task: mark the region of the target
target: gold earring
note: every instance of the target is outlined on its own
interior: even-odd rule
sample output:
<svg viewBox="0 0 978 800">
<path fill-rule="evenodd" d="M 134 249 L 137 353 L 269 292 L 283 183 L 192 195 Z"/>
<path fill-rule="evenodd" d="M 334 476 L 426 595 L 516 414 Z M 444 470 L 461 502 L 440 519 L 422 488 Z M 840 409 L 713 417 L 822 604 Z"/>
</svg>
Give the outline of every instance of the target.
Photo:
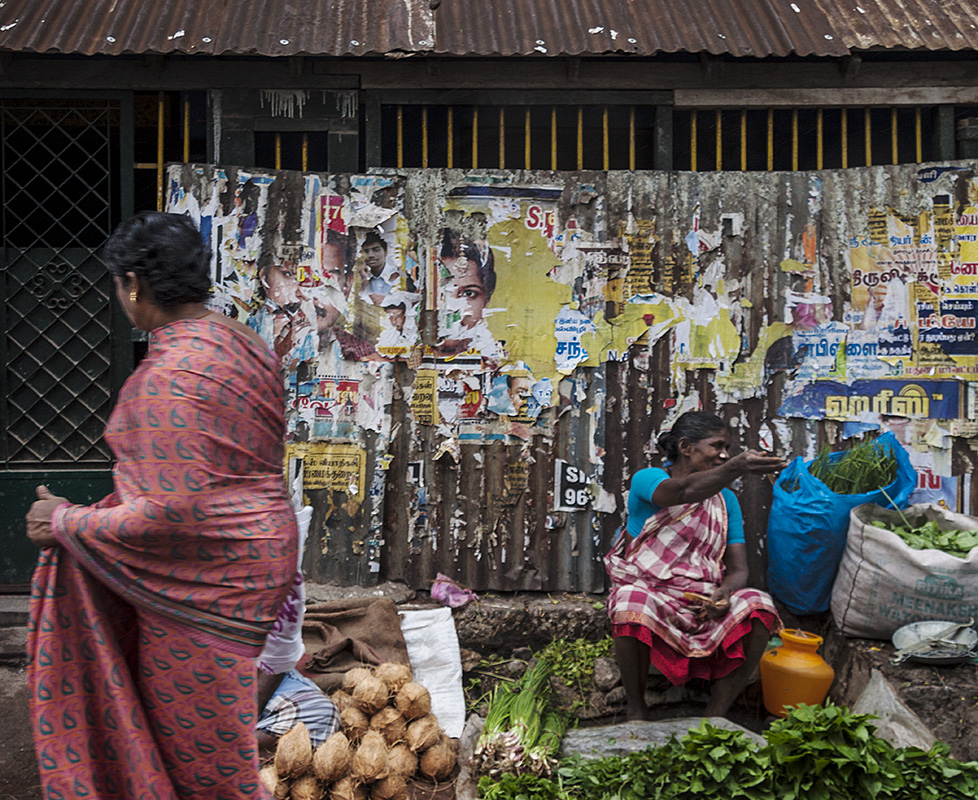
<svg viewBox="0 0 978 800">
<path fill-rule="evenodd" d="M 129 298 L 131 303 L 134 304 L 137 302 L 137 291 L 133 289 L 130 293 Z"/>
</svg>

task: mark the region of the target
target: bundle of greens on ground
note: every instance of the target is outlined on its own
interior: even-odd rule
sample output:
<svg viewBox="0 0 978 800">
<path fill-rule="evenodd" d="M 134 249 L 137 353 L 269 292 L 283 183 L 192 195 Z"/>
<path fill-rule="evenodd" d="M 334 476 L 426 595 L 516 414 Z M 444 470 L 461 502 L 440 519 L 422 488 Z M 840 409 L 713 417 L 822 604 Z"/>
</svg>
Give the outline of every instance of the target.
<svg viewBox="0 0 978 800">
<path fill-rule="evenodd" d="M 591 641 L 584 639 L 558 639 L 547 645 L 541 653 L 541 658 L 546 658 L 552 663 L 554 675 L 567 686 L 575 689 L 583 695 L 593 679 L 596 659 L 609 656 L 613 647 L 613 641 L 610 636 L 596 641 Z"/>
<path fill-rule="evenodd" d="M 871 524 L 875 527 L 890 531 L 896 534 L 910 547 L 917 550 L 935 549 L 962 559 L 968 558 L 971 550 L 978 546 L 978 530 L 948 529 L 944 531 L 936 520 L 919 519 L 913 523 L 901 513 L 904 525 L 889 523 L 883 520 L 874 520 Z"/>
<path fill-rule="evenodd" d="M 716 800 L 968 800 L 978 797 L 978 762 L 960 762 L 950 758 L 946 744 L 938 743 L 926 751 L 915 748 L 896 748 L 875 735 L 871 715 L 854 715 L 845 707 L 800 706 L 765 732 L 766 745 L 758 747 L 741 732 L 719 728 L 705 721 L 681 739 L 674 737 L 665 746 L 620 756 L 597 759 L 565 758 L 552 778 L 524 774 L 481 779 L 478 787 L 484 800 L 691 800 L 706 797 Z"/>
<path fill-rule="evenodd" d="M 821 481 L 835 494 L 860 494 L 877 490 L 890 485 L 896 480 L 898 466 L 895 454 L 890 448 L 882 446 L 875 440 L 868 440 L 843 451 L 841 455 L 835 456 L 827 445 L 821 448 L 817 456 L 808 466 L 809 473 Z M 785 487 L 787 491 L 798 491 L 798 482 L 796 478 L 793 484 Z"/>
<path fill-rule="evenodd" d="M 555 763 L 555 757 L 569 722 L 569 716 L 555 705 L 550 680 L 554 673 L 552 659 L 541 655 L 535 664 L 514 684 L 498 684 L 490 696 L 485 724 L 475 749 L 472 762 L 474 774 L 496 776 L 507 773 L 520 774 L 549 775 Z"/>
</svg>

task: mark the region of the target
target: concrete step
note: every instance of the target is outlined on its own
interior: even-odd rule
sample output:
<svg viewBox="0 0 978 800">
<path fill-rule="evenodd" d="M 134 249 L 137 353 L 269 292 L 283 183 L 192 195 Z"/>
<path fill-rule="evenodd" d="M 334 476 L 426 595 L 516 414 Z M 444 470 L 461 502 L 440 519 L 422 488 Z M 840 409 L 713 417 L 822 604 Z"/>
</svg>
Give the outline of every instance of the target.
<svg viewBox="0 0 978 800">
<path fill-rule="evenodd" d="M 0 665 L 9 666 L 18 666 L 24 663 L 26 656 L 26 647 L 29 597 L 25 595 L 9 594 L 11 595 L 0 595 Z"/>
<path fill-rule="evenodd" d="M 0 594 L 0 627 L 19 626 L 23 626 L 27 624 L 28 617 L 29 599 L 29 595 L 13 594 Z"/>
</svg>

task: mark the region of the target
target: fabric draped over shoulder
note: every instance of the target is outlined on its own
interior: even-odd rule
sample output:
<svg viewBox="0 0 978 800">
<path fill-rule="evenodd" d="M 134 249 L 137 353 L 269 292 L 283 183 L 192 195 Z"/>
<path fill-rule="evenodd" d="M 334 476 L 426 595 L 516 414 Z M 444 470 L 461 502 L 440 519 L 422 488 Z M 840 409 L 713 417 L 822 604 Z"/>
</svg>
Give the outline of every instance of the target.
<svg viewBox="0 0 978 800">
<path fill-rule="evenodd" d="M 271 351 L 220 321 L 183 320 L 155 330 L 146 357 L 124 386 L 104 433 L 116 459 L 113 494 L 93 506 L 61 505 L 52 516 L 52 529 L 61 547 L 43 549 L 34 573 L 28 646 L 31 706 L 40 771 L 46 797 L 159 798 L 238 798 L 263 796 L 257 776 L 255 659 L 295 576 L 297 525 L 283 477 L 284 433 L 283 385 Z"/>
<path fill-rule="evenodd" d="M 731 593 L 729 613 L 718 619 L 699 619 L 692 604 L 682 596 L 686 591 L 711 596 L 724 578 L 723 558 L 726 548 L 727 512 L 724 498 L 719 493 L 701 502 L 665 507 L 647 520 L 638 538 L 620 536 L 604 559 L 612 586 L 609 598 L 609 611 L 614 635 L 632 635 L 650 645 L 652 662 L 674 685 L 694 677 L 719 678 L 733 670 L 743 658 L 740 640 L 749 631 L 752 617 L 760 618 L 771 632 L 780 629 L 780 620 L 768 594 L 748 587 Z"/>
</svg>

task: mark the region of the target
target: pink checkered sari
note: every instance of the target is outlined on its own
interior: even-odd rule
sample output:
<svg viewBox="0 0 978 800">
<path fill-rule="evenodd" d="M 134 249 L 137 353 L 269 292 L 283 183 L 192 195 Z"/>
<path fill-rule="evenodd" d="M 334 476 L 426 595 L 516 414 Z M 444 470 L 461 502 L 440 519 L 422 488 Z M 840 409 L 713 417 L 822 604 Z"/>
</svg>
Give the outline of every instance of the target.
<svg viewBox="0 0 978 800">
<path fill-rule="evenodd" d="M 730 611 L 720 619 L 698 620 L 693 605 L 682 597 L 685 591 L 710 596 L 721 583 L 724 573 L 723 557 L 726 549 L 727 513 L 724 497 L 719 493 L 701 502 L 663 508 L 647 520 L 640 535 L 633 539 L 623 534 L 605 557 L 606 569 L 612 583 L 609 605 L 613 636 L 634 636 L 650 646 L 652 664 L 676 686 L 694 678 L 717 679 L 734 670 L 744 659 L 742 640 L 750 630 L 752 619 L 757 618 L 773 633 L 782 627 L 771 598 L 765 593 L 748 587 L 732 593 Z"/>
</svg>

